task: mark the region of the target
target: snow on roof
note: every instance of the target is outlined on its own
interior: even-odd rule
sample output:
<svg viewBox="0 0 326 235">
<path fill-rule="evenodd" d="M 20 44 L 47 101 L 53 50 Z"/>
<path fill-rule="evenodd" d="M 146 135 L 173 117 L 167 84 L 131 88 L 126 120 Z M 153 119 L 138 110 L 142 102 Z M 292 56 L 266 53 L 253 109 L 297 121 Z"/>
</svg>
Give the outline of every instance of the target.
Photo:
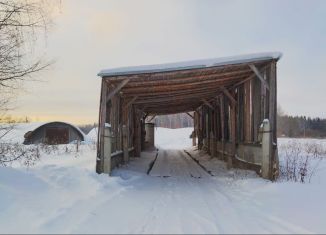
<svg viewBox="0 0 326 235">
<path fill-rule="evenodd" d="M 86 137 L 87 138 L 83 131 L 78 127 L 74 125 L 67 122 L 57 121 L 53 121 L 55 122 L 38 122 L 24 123 L 6 124 L 0 124 L 4 127 L 12 127 L 12 131 L 11 129 L 7 134 L 2 137 L 0 141 L 2 142 L 11 143 L 23 143 L 25 138 L 24 137 L 25 134 L 29 131 L 33 131 L 42 126 L 47 124 L 54 123 L 63 123 L 68 125 L 71 126 L 76 129 L 83 135 L 85 141 Z M 5 130 L 1 130 L 0 128 L 0 136 L 1 136 L 7 131 Z"/>
<path fill-rule="evenodd" d="M 277 59 L 275 60 L 281 59 L 282 53 L 278 52 L 269 52 L 265 53 L 259 53 L 243 55 L 236 56 L 207 59 L 187 61 L 174 63 L 161 64 L 123 67 L 108 69 L 101 70 L 97 75 L 102 77 L 107 76 L 111 76 L 126 75 L 147 73 L 160 72 L 164 72 L 180 70 L 195 69 L 204 68 L 234 64 L 248 63 L 253 62 L 266 60 Z"/>
</svg>

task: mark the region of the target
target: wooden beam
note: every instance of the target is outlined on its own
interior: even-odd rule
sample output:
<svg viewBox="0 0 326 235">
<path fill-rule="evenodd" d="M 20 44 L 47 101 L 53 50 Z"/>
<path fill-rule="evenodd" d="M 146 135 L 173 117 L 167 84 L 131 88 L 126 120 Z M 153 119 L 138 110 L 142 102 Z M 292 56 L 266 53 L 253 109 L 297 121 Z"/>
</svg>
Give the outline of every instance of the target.
<svg viewBox="0 0 326 235">
<path fill-rule="evenodd" d="M 138 97 L 139 96 L 135 96 L 123 107 L 126 109 L 132 104 L 135 102 Z"/>
<path fill-rule="evenodd" d="M 186 114 L 192 118 L 193 119 L 194 119 L 194 115 L 193 117 L 191 114 L 188 113 L 190 112 L 186 112 Z"/>
<path fill-rule="evenodd" d="M 263 75 L 262 75 L 254 64 L 249 64 L 249 66 L 255 74 L 261 81 L 268 90 L 270 89 L 269 85 L 265 79 L 264 79 Z"/>
<path fill-rule="evenodd" d="M 271 88 L 269 94 L 269 119 L 273 136 L 273 142 L 276 143 L 277 143 L 277 76 L 276 61 L 274 61 L 270 64 L 270 68 L 268 76 L 269 76 L 269 80 L 270 88 Z"/>
<path fill-rule="evenodd" d="M 157 115 L 153 115 L 148 121 L 149 122 L 151 122 L 156 116 Z"/>
<path fill-rule="evenodd" d="M 114 88 L 114 89 L 107 94 L 107 101 L 109 100 L 118 92 L 128 83 L 130 79 L 126 79 L 122 81 Z"/>
<path fill-rule="evenodd" d="M 202 100 L 204 103 L 205 104 L 210 108 L 213 110 L 216 110 L 214 108 L 207 100 L 203 99 Z"/>
<path fill-rule="evenodd" d="M 237 101 L 235 99 L 225 87 L 221 87 L 222 92 L 229 98 L 232 103 L 232 105 L 236 105 Z"/>
<path fill-rule="evenodd" d="M 104 131 L 106 120 L 106 112 L 107 114 L 106 105 L 106 97 L 108 88 L 107 88 L 106 84 L 102 78 L 101 91 L 100 105 L 99 116 L 98 138 L 97 147 L 97 152 L 96 171 L 98 173 L 103 173 L 104 169 L 104 143 L 103 145 L 104 139 Z"/>
<path fill-rule="evenodd" d="M 144 86 L 140 87 L 125 87 L 123 90 L 124 93 L 128 94 L 134 94 L 138 95 L 140 93 L 152 93 L 156 94 L 158 92 L 167 92 L 165 91 L 172 92 L 177 91 L 187 90 L 191 91 L 193 89 L 195 90 L 201 88 L 206 89 L 210 88 L 213 89 L 214 87 L 217 88 L 221 86 L 227 86 L 227 84 L 233 84 L 247 77 L 248 76 L 240 76 L 231 79 L 229 78 L 222 80 L 214 80 L 208 83 L 209 82 L 205 82 L 197 81 L 199 82 L 188 83 L 173 85 L 160 85 L 158 84 L 154 86 L 147 86 L 145 82 L 144 81 Z"/>
<path fill-rule="evenodd" d="M 160 96 L 165 97 L 179 95 L 189 94 L 193 94 L 193 95 L 206 93 L 211 92 L 216 92 L 216 90 L 220 87 L 218 86 L 223 86 L 227 87 L 231 86 L 236 82 L 234 81 L 229 81 L 216 86 L 209 86 L 197 87 L 199 86 L 189 89 L 180 89 L 173 91 L 167 88 L 163 91 L 158 91 L 152 92 L 147 89 L 145 89 L 141 91 L 127 91 L 126 88 L 123 88 L 123 97 L 126 98 L 131 98 L 135 96 L 136 96 L 140 97 L 136 100 L 138 101 L 144 97 L 148 98 L 151 97 L 156 97 Z M 248 77 L 243 77 L 238 79 L 240 80 L 238 81 L 244 81 L 242 80 Z"/>
<path fill-rule="evenodd" d="M 176 76 L 167 77 L 166 76 L 164 80 L 162 79 L 158 80 L 154 78 L 143 81 L 135 80 L 131 80 L 127 87 L 143 87 L 145 83 L 149 86 L 175 85 L 189 83 L 193 83 L 195 82 L 196 84 L 206 82 L 222 81 L 249 75 L 251 74 L 251 70 L 247 67 L 244 67 L 244 69 L 239 71 L 224 72 L 220 72 L 212 74 L 200 74 L 194 73 L 190 76 L 184 77 L 174 77 Z"/>
<path fill-rule="evenodd" d="M 145 114 L 143 118 L 145 120 L 149 114 L 148 112 L 146 113 Z"/>
<path fill-rule="evenodd" d="M 163 97 L 160 96 L 156 97 L 152 97 L 144 98 L 142 97 L 133 103 L 135 104 L 143 104 L 162 103 L 168 103 L 170 104 L 176 102 L 188 101 L 201 99 L 202 98 L 204 99 L 209 98 L 216 95 L 216 92 L 207 92 L 209 93 L 197 94 L 189 94 L 173 96 Z"/>
</svg>

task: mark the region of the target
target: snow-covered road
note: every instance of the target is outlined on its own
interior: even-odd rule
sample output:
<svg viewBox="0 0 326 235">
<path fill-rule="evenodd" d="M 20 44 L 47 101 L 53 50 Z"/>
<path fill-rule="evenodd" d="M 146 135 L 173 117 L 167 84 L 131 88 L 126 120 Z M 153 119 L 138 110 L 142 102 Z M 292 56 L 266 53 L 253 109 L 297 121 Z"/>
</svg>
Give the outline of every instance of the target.
<svg viewBox="0 0 326 235">
<path fill-rule="evenodd" d="M 187 150 L 191 157 L 183 150 L 191 144 L 189 137 L 191 130 L 162 130 L 158 129 L 158 133 L 165 133 L 161 139 L 157 138 L 159 151 L 142 152 L 142 156 L 131 160 L 128 164 L 114 170 L 111 178 L 104 174 L 99 175 L 95 174 L 95 148 L 87 145 L 80 146 L 79 152 L 66 151 L 66 146 L 61 146 L 62 151 L 43 154 L 39 163 L 35 166 L 27 170 L 23 167 L 0 167 L 0 233 L 162 233 L 314 233 L 324 233 L 326 229 L 325 179 L 326 167 L 321 167 L 316 181 L 310 184 L 304 184 L 289 182 L 270 182 L 258 177 L 254 172 L 232 169 L 227 171 L 225 163 L 202 152 L 189 148 Z M 156 157 L 155 163 L 147 176 L 148 171 Z"/>
<path fill-rule="evenodd" d="M 237 187 L 231 179 L 225 178 L 222 179 L 211 176 L 192 160 L 184 151 L 178 150 L 160 150 L 156 161 L 150 174 L 152 176 L 162 176 L 158 178 L 147 178 L 146 181 L 154 181 L 146 186 L 155 185 L 155 192 L 148 195 L 147 192 L 152 190 L 147 187 L 143 192 L 143 197 L 148 203 L 145 207 L 148 211 L 143 215 L 143 219 L 139 221 L 139 227 L 132 232 L 141 233 L 250 233 L 254 232 L 259 233 L 306 233 L 311 232 L 303 228 L 298 224 L 294 224 L 271 214 L 268 209 L 269 205 L 262 205 L 262 202 L 257 201 L 252 198 L 256 189 L 251 192 L 247 189 L 245 190 L 241 187 Z"/>
<path fill-rule="evenodd" d="M 157 159 L 149 175 L 153 176 L 166 177 L 175 177 L 175 176 L 179 177 L 183 176 L 184 177 L 189 177 L 200 178 L 209 176 L 210 175 L 206 172 L 193 160 L 182 150 L 166 150 L 162 149 L 164 150 L 159 151 Z"/>
</svg>

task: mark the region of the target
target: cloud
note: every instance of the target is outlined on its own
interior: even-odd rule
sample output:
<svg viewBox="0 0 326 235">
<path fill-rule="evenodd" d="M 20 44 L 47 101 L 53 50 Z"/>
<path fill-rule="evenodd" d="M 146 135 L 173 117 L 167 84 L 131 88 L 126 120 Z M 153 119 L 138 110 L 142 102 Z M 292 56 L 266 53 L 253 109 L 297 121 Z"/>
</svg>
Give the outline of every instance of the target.
<svg viewBox="0 0 326 235">
<path fill-rule="evenodd" d="M 326 36 L 326 26 L 324 22 L 326 7 L 326 1 L 279 0 L 273 1 L 257 0 L 241 1 L 198 1 L 190 0 L 138 1 L 66 0 L 62 2 L 61 15 L 55 18 L 55 26 L 48 36 L 47 54 L 57 60 L 54 68 L 42 76 L 48 83 L 28 85 L 26 88 L 32 92 L 20 98 L 21 108 L 15 113 L 26 116 L 48 116 L 49 109 L 54 117 L 65 116 L 72 122 L 83 119 L 89 122 L 97 122 L 100 79 L 95 75 L 102 69 L 123 66 L 161 63 L 202 58 L 216 57 L 266 51 L 281 51 L 285 54 L 278 64 L 278 101 L 289 114 L 306 114 L 326 117 L 317 101 L 326 101 L 323 90 L 325 86 Z"/>
</svg>

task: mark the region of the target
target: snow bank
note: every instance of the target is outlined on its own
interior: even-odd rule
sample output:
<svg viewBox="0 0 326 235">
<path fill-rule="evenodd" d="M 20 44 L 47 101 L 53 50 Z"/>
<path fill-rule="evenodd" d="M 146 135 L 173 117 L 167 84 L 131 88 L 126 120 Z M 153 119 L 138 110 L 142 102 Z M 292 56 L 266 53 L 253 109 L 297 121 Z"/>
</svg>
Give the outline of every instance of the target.
<svg viewBox="0 0 326 235">
<path fill-rule="evenodd" d="M 258 177 L 254 173 L 235 169 L 227 170 L 225 164 L 203 153 L 190 148 L 188 151 L 207 167 L 214 171 L 214 175 L 200 178 L 188 177 L 177 172 L 185 172 L 184 168 L 191 164 L 189 171 L 193 171 L 195 164 L 189 157 L 185 160 L 178 159 L 186 156 L 179 153 L 183 150 L 164 150 L 166 154 L 164 159 L 159 160 L 164 166 L 172 155 L 174 162 L 170 163 L 172 170 L 168 178 L 148 176 L 147 171 L 150 164 L 155 158 L 156 152 L 143 152 L 141 157 L 133 160 L 126 165 L 113 171 L 113 178 L 103 174 L 98 176 L 95 172 L 96 151 L 93 145 L 81 145 L 78 151 L 64 151 L 66 147 L 74 147 L 74 145 L 61 145 L 60 155 L 54 152 L 41 155 L 41 161 L 32 168 L 16 167 L 0 167 L 0 233 L 196 233 L 326 233 L 326 227 L 326 173 L 318 172 L 320 179 L 308 184 L 285 182 L 272 183 Z M 174 129 L 157 128 L 156 142 L 162 154 L 163 148 L 171 147 L 180 149 L 191 145 L 190 134 L 193 128 Z M 325 161 L 320 162 L 326 170 Z"/>
<path fill-rule="evenodd" d="M 87 135 L 87 140 L 93 143 L 96 143 L 97 142 L 98 132 L 98 128 L 96 127 L 91 130 L 90 131 Z"/>
<path fill-rule="evenodd" d="M 192 140 L 190 136 L 193 130 L 194 130 L 193 127 L 186 128 L 172 129 L 159 127 L 155 127 L 155 146 L 159 148 L 166 149 L 181 149 L 188 148 L 192 146 Z"/>
</svg>

